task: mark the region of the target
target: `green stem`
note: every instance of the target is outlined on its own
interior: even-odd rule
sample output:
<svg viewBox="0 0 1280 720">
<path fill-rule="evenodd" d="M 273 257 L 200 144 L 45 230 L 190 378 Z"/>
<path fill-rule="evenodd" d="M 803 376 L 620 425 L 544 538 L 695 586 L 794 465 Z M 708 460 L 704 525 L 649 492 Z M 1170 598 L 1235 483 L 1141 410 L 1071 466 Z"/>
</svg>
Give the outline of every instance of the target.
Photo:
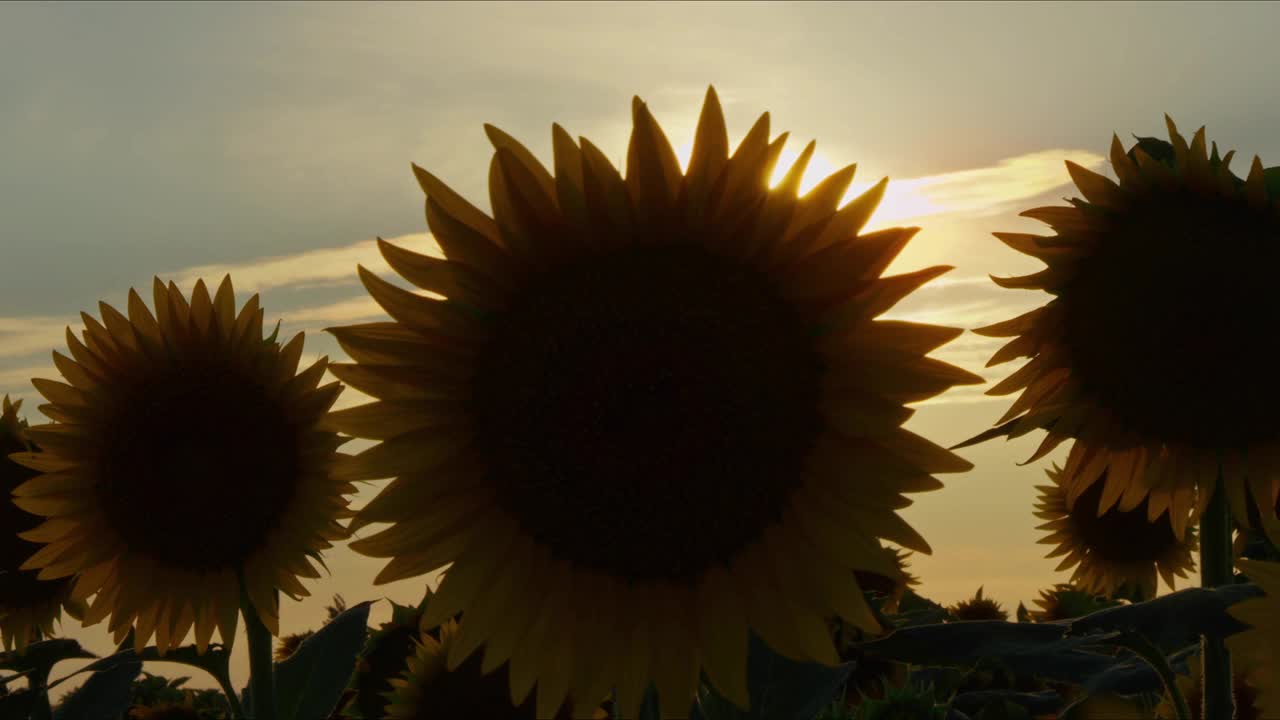
<svg viewBox="0 0 1280 720">
<path fill-rule="evenodd" d="M 49 720 L 52 716 L 52 709 L 48 693 L 48 680 L 51 668 L 46 667 L 34 670 L 28 677 L 29 686 L 37 693 L 34 706 L 30 716 L 32 720 Z"/>
<path fill-rule="evenodd" d="M 1233 578 L 1232 523 L 1221 466 L 1219 462 L 1217 485 L 1200 523 L 1200 540 L 1201 586 L 1206 589 L 1232 584 Z M 1201 646 L 1203 689 L 1202 720 L 1231 720 L 1234 712 L 1233 681 L 1230 658 L 1222 635 L 1202 635 Z"/>
<path fill-rule="evenodd" d="M 245 619 L 248 644 L 251 676 L 250 683 L 254 720 L 275 720 L 276 716 L 274 678 L 274 667 L 272 657 L 272 636 L 260 619 L 258 613 L 248 596 L 243 577 L 241 574 L 241 608 Z"/>
<path fill-rule="evenodd" d="M 1188 702 L 1176 684 L 1175 675 L 1164 654 L 1144 636 L 1135 632 L 1130 632 L 1119 638 L 1115 642 L 1135 653 L 1157 672 L 1174 706 L 1176 720 L 1191 720 L 1192 716 Z"/>
<path fill-rule="evenodd" d="M 244 712 L 236 692 L 230 683 L 229 679 L 224 674 L 216 676 L 217 681 L 226 698 L 232 719 L 241 720 L 245 717 Z"/>
</svg>

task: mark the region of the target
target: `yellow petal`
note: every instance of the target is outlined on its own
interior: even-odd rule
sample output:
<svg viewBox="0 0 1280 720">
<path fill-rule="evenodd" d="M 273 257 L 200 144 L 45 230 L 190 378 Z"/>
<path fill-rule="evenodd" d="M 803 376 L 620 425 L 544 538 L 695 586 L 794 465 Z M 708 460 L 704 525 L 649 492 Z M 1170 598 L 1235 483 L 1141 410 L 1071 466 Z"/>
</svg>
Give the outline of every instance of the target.
<svg viewBox="0 0 1280 720">
<path fill-rule="evenodd" d="M 429 604 L 421 622 L 430 627 L 442 623 L 455 614 L 466 609 L 484 588 L 489 579 L 501 569 L 509 548 L 516 538 L 519 529 L 517 523 L 504 512 L 495 512 L 487 516 L 485 523 L 477 533 L 478 537 L 456 558 Z"/>
</svg>

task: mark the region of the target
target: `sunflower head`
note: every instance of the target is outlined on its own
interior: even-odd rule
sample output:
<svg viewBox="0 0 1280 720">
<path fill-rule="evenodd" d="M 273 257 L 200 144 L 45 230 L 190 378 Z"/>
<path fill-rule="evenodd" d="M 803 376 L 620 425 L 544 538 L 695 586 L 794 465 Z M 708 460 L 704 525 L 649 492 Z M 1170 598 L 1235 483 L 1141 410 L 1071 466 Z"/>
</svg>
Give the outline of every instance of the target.
<svg viewBox="0 0 1280 720">
<path fill-rule="evenodd" d="M 538 714 L 532 697 L 517 706 L 511 704 L 507 668 L 503 666 L 494 672 L 482 673 L 479 656 L 475 656 L 452 671 L 446 667 L 447 653 L 458 637 L 459 623 L 451 620 L 439 626 L 439 639 L 423 631 L 414 641 L 414 650 L 407 659 L 407 670 L 400 676 L 390 681 L 391 691 L 387 693 L 386 716 L 396 720 L 427 720 L 431 718 L 454 718 L 471 717 L 498 720 L 533 720 L 545 717 L 549 720 L 575 720 L 572 703 L 566 702 L 551 715 Z M 602 720 L 607 716 L 597 708 L 590 716 L 593 720 Z"/>
<path fill-rule="evenodd" d="M 961 601 L 946 609 L 953 620 L 958 621 L 998 620 L 1005 621 L 1009 616 L 1007 611 L 996 601 L 990 598 L 984 597 L 984 587 L 979 587 L 973 598 Z"/>
<path fill-rule="evenodd" d="M 16 505 L 46 520 L 21 536 L 41 546 L 22 566 L 46 578 L 76 577 L 72 598 L 96 597 L 84 620 L 91 625 L 107 617 L 118 644 L 133 628 L 139 650 L 154 636 L 160 652 L 179 645 L 194 626 L 197 646 L 203 653 L 216 625 L 226 643 L 232 639 L 240 603 L 240 577 L 265 626 L 278 635 L 276 588 L 296 598 L 308 594 L 297 577 L 320 577 L 309 561 L 347 532 L 337 523 L 355 487 L 332 473 L 341 439 L 321 424 L 342 387 L 337 382 L 319 386 L 327 365 L 324 358 L 299 373 L 303 335 L 281 344 L 263 336 L 263 314 L 254 295 L 237 314 L 229 276 L 211 297 L 203 281 L 197 282 L 189 301 L 175 285 L 154 281 L 154 314 L 135 291 L 129 292 L 128 316 L 101 302 L 101 322 L 86 313 L 81 338 L 67 331 L 70 358 L 54 351 L 54 361 L 66 382 L 38 379 L 32 383 L 50 401 L 40 409 L 55 422 L 27 431 L 44 452 L 16 454 L 13 459 L 42 474 L 16 488 Z"/>
<path fill-rule="evenodd" d="M 1197 548 L 1195 531 L 1191 528 L 1180 541 L 1166 510 L 1156 517 L 1151 516 L 1152 498 L 1143 499 L 1134 509 L 1106 508 L 1101 497 L 1110 483 L 1106 474 L 1071 503 L 1063 472 L 1056 465 L 1046 472 L 1053 484 L 1036 487 L 1040 492 L 1034 515 L 1047 522 L 1037 527 L 1050 533 L 1038 542 L 1057 546 L 1046 557 L 1065 556 L 1056 569 L 1062 571 L 1075 567 L 1071 581 L 1083 592 L 1110 597 L 1121 596 L 1148 599 L 1155 598 L 1157 572 L 1172 590 L 1176 577 L 1185 578 L 1194 567 L 1193 555 Z"/>
<path fill-rule="evenodd" d="M 13 490 L 39 473 L 8 459 L 14 453 L 36 451 L 27 434 L 28 423 L 18 415 L 22 400 L 13 403 L 7 394 L 0 403 L 0 526 L 5 530 L 0 536 L 0 632 L 6 652 L 16 647 L 21 652 L 30 641 L 53 634 L 53 623 L 60 618 L 63 608 L 76 618 L 83 615 L 83 604 L 69 600 L 70 579 L 40 580 L 35 571 L 19 569 L 39 546 L 18 536 L 40 524 L 41 518 L 24 510 L 14 503 L 10 497 Z"/>
<path fill-rule="evenodd" d="M 392 602 L 392 617 L 377 630 L 369 634 L 365 646 L 357 660 L 356 667 L 351 679 L 350 687 L 356 691 L 354 703 L 361 716 L 367 718 L 384 717 L 388 701 L 385 693 L 392 689 L 391 680 L 402 675 L 407 668 L 408 658 L 415 653 L 420 632 L 420 623 L 424 607 L 431 595 L 429 590 L 419 606 L 402 606 Z M 429 630 L 428 634 L 438 642 L 440 638 L 440 631 L 438 627 Z"/>
<path fill-rule="evenodd" d="M 1250 579 L 1264 590 L 1265 597 L 1247 599 L 1229 607 L 1227 612 L 1251 628 L 1226 638 L 1227 646 L 1233 660 L 1239 663 L 1247 684 L 1257 696 L 1253 702 L 1264 718 L 1280 717 L 1280 564 L 1246 559 L 1237 561 L 1238 566 Z"/>
<path fill-rule="evenodd" d="M 1022 392 L 996 427 L 969 442 L 1000 436 L 1016 437 L 1042 427 L 1049 432 L 1032 459 L 1040 458 L 1066 440 L 1074 440 L 1064 471 L 1071 501 L 1107 473 L 1103 511 L 1116 504 L 1130 511 L 1150 492 L 1152 519 L 1168 508 L 1180 539 L 1192 504 L 1207 505 L 1221 472 L 1233 512 L 1242 522 L 1249 495 L 1271 508 L 1278 488 L 1271 480 L 1280 466 L 1280 418 L 1274 411 L 1280 392 L 1270 361 L 1280 350 L 1280 337 L 1263 329 L 1280 310 L 1280 296 L 1270 291 L 1280 254 L 1280 204 L 1268 190 L 1264 168 L 1257 157 L 1243 182 L 1228 170 L 1232 154 L 1209 153 L 1203 127 L 1187 142 L 1168 118 L 1169 144 L 1146 139 L 1127 152 L 1115 136 L 1109 157 L 1118 182 L 1069 162 L 1067 167 L 1082 196 L 1066 206 L 1036 208 L 1021 214 L 1050 224 L 1056 236 L 996 233 L 1004 243 L 1045 263 L 1047 268 L 1030 276 L 994 279 L 1003 287 L 1046 291 L 1054 297 L 1044 306 L 1013 319 L 976 330 L 981 335 L 1013 338 L 991 358 L 989 365 L 1024 357 L 1030 361 L 987 392 L 994 395 Z M 1241 392 L 1241 378 L 1247 378 L 1248 392 Z"/>
<path fill-rule="evenodd" d="M 869 570 L 855 570 L 854 575 L 859 585 L 863 590 L 884 598 L 881 608 L 883 612 L 894 612 L 908 587 L 918 587 L 920 580 L 908 571 L 911 552 L 885 545 L 882 548 L 882 552 L 896 572 L 886 573 Z"/>
<path fill-rule="evenodd" d="M 1052 589 L 1040 591 L 1040 597 L 1033 602 L 1041 609 L 1028 613 L 1028 619 L 1033 619 L 1037 622 L 1054 622 L 1082 617 L 1106 608 L 1118 606 L 1120 603 L 1083 590 L 1070 583 L 1055 585 Z"/>
<path fill-rule="evenodd" d="M 381 442 L 347 465 L 348 480 L 395 478 L 360 512 L 353 525 L 385 521 L 395 526 L 350 545 L 358 552 L 391 559 L 376 582 L 418 576 L 453 562 L 424 618 L 429 627 L 463 610 L 466 616 L 451 667 L 485 644 L 485 670 L 510 660 L 516 703 L 537 683 L 540 709 L 552 711 L 571 688 L 591 698 L 617 683 L 625 714 L 634 714 L 646 685 L 656 681 L 664 708 L 691 702 L 703 668 L 724 696 L 745 707 L 748 627 L 788 658 L 836 662 L 823 618 L 834 614 L 879 631 L 851 570 L 893 571 L 877 540 L 928 553 L 928 544 L 897 515 L 906 493 L 940 488 L 932 473 L 968 470 L 970 464 L 900 427 L 913 411 L 905 405 L 981 378 L 925 356 L 958 331 L 875 318 L 946 267 L 881 278 L 916 228 L 861 232 L 883 193 L 885 180 L 842 207 L 855 167 L 835 173 L 801 197 L 798 190 L 813 143 L 775 188 L 768 184 L 786 135 L 771 140 L 766 113 L 732 154 L 715 91 L 708 92 L 686 170 L 645 104 L 636 98 L 625 176 L 593 144 L 553 126 L 553 170 L 513 138 L 486 125 L 495 151 L 488 175 L 492 218 L 422 168 L 413 169 L 426 194 L 426 220 L 445 257 L 429 257 L 379 243 L 393 270 L 433 296 L 409 292 L 360 269 L 361 281 L 394 321 L 331 329 L 355 362 L 333 366 L 335 375 L 378 400 L 334 414 L 336 428 Z"/>
</svg>

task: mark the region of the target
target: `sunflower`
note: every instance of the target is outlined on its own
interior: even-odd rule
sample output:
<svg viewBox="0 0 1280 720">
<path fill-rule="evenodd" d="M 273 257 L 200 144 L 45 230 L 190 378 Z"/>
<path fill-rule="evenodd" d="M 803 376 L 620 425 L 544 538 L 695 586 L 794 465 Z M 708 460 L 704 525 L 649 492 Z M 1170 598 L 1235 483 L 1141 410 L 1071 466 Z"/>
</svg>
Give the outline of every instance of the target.
<svg viewBox="0 0 1280 720">
<path fill-rule="evenodd" d="M 616 683 L 623 708 L 634 714 L 646 685 L 654 680 L 669 712 L 691 703 L 702 667 L 723 695 L 745 708 L 748 626 L 786 657 L 832 663 L 838 661 L 823 619 L 833 614 L 878 631 L 851 569 L 893 572 L 876 542 L 879 537 L 924 553 L 930 546 L 894 512 L 910 503 L 902 494 L 941 488 L 933 473 L 966 471 L 972 464 L 901 428 L 915 402 L 979 377 L 925 356 L 958 335 L 955 329 L 873 319 L 948 266 L 879 277 L 918 228 L 896 228 L 860 235 L 888 180 L 840 208 L 855 167 L 841 169 L 800 198 L 796 190 L 814 146 L 811 142 L 776 188 L 767 184 L 787 136 L 769 140 L 769 114 L 762 115 L 731 157 L 719 101 L 709 89 L 686 173 L 646 105 L 636 98 L 625 179 L 594 145 L 553 125 L 554 176 L 514 139 L 486 125 L 495 149 L 489 179 L 492 219 L 424 170 L 413 168 L 426 194 L 426 220 L 447 259 L 421 256 L 380 241 L 383 256 L 401 276 L 444 299 L 408 292 L 360 268 L 361 281 L 395 321 L 331 329 L 356 362 L 331 367 L 339 378 L 378 401 L 335 413 L 333 426 L 350 435 L 382 441 L 345 465 L 348 480 L 394 478 L 352 523 L 394 522 L 394 526 L 350 545 L 360 554 L 392 558 L 375 582 L 418 576 L 453 562 L 427 612 L 429 625 L 464 609 L 468 620 L 448 662 L 454 667 L 484 643 L 486 670 L 510 659 L 513 701 L 520 702 L 537 682 L 540 709 L 556 708 L 570 688 L 594 699 Z"/>
<path fill-rule="evenodd" d="M 1040 597 L 1033 601 L 1041 609 L 1037 611 L 1028 611 L 1020 604 L 1020 621 L 1051 622 L 1079 618 L 1109 607 L 1115 607 L 1121 603 L 1083 590 L 1072 584 L 1057 584 L 1052 589 L 1040 591 Z M 1021 619 L 1025 614 L 1026 620 Z"/>
<path fill-rule="evenodd" d="M 891 612 L 900 600 L 908 587 L 918 587 L 920 581 L 916 576 L 907 571 L 909 565 L 908 561 L 912 553 L 886 545 L 881 550 L 896 571 L 890 574 L 881 574 L 874 571 L 854 570 L 855 578 L 862 589 L 885 597 L 886 601 L 884 609 Z"/>
<path fill-rule="evenodd" d="M 1157 589 L 1156 572 L 1171 589 L 1175 588 L 1175 577 L 1184 578 L 1195 566 L 1193 555 L 1197 548 L 1195 529 L 1189 529 L 1179 540 L 1167 510 L 1153 520 L 1149 517 L 1145 499 L 1129 511 L 1114 506 L 1103 511 L 1101 501 L 1105 481 L 1093 484 L 1071 504 L 1069 499 L 1062 470 L 1055 465 L 1045 472 L 1054 484 L 1036 487 L 1040 492 L 1034 515 L 1046 521 L 1036 529 L 1052 531 L 1038 542 L 1057 546 L 1046 557 L 1066 556 L 1055 570 L 1062 571 L 1075 567 L 1071 581 L 1083 591 L 1108 597 L 1135 592 L 1143 599 L 1155 598 Z"/>
<path fill-rule="evenodd" d="M 280 637 L 274 653 L 275 661 L 282 662 L 292 656 L 301 646 L 304 642 L 314 635 L 316 631 L 306 630 L 300 633 L 293 633 Z M 335 594 L 333 603 L 326 607 L 327 618 L 325 623 L 331 622 L 347 609 L 346 602 L 340 594 Z"/>
<path fill-rule="evenodd" d="M 69 601 L 70 579 L 40 580 L 35 572 L 19 569 L 22 563 L 36 549 L 35 545 L 18 537 L 19 533 L 35 528 L 41 520 L 15 505 L 8 496 L 16 487 L 38 474 L 9 460 L 11 453 L 33 451 L 27 436 L 27 422 L 18 418 L 21 400 L 15 403 L 6 395 L 0 403 L 0 491 L 5 495 L 0 500 L 0 525 L 5 531 L 0 537 L 0 632 L 6 652 L 16 647 L 21 652 L 29 642 L 52 634 L 54 621 L 59 620 L 64 607 L 72 617 L 81 618 L 84 610 L 83 604 Z"/>
<path fill-rule="evenodd" d="M 68 383 L 36 378 L 32 383 L 50 401 L 40 411 L 56 421 L 27 431 L 44 452 L 15 454 L 14 460 L 42 473 L 15 490 L 17 506 L 48 519 L 20 537 L 42 545 L 23 565 L 45 580 L 77 575 L 70 597 L 79 601 L 96 596 L 84 619 L 89 626 L 110 615 L 109 629 L 119 644 L 133 626 L 139 651 L 153 634 L 161 653 L 180 644 L 194 625 L 197 648 L 204 652 L 216 625 L 225 644 L 231 644 L 238 619 L 241 572 L 249 598 L 272 635 L 279 635 L 276 587 L 296 598 L 308 594 L 297 577 L 320 577 L 308 560 L 346 534 L 339 522 L 354 486 L 332 474 L 341 438 L 319 425 L 342 388 L 337 382 L 318 386 L 327 364 L 324 358 L 297 374 L 304 339 L 301 333 L 283 346 L 262 335 L 263 314 L 254 295 L 236 316 L 232 283 L 227 277 L 212 298 L 203 281 L 196 282 L 189 304 L 175 284 L 154 283 L 154 316 L 134 290 L 129 293 L 128 317 L 101 302 L 102 323 L 84 313 L 83 343 L 68 329 L 69 358 L 55 351 L 54 361 Z"/>
<path fill-rule="evenodd" d="M 955 621 L 983 621 L 996 620 L 1007 621 L 1009 616 L 1007 611 L 1002 608 L 1001 604 L 990 598 L 984 597 L 984 587 L 979 587 L 974 597 L 964 600 L 946 609 Z"/>
<path fill-rule="evenodd" d="M 572 704 L 566 702 L 550 714 L 536 713 L 533 698 L 527 698 L 518 706 L 513 706 L 510 697 L 506 666 L 489 673 L 482 673 L 480 657 L 476 655 L 452 671 L 446 667 L 446 658 L 450 648 L 457 641 L 460 624 L 450 619 L 439 627 L 439 639 L 423 631 L 415 641 L 413 651 L 407 660 L 407 669 L 401 676 L 390 681 L 391 691 L 386 694 L 389 702 L 385 709 L 387 717 L 393 720 L 434 720 L 438 718 L 484 718 L 488 720 L 534 720 L 539 717 L 548 720 L 573 720 L 580 717 L 602 720 L 609 717 L 597 707 L 590 716 L 574 714 Z"/>
<path fill-rule="evenodd" d="M 402 606 L 392 602 L 392 617 L 376 631 L 370 633 L 359 657 L 348 687 L 355 691 L 354 707 L 363 718 L 383 717 L 386 713 L 386 692 L 392 688 L 390 681 L 405 672 L 408 658 L 414 655 L 420 630 L 420 623 L 424 607 L 431 594 L 429 589 L 423 601 L 418 607 Z M 439 641 L 439 626 L 428 631 L 431 636 Z"/>
<path fill-rule="evenodd" d="M 1256 691 L 1257 696 L 1254 702 L 1264 718 L 1280 717 L 1280 564 L 1244 559 L 1237 561 L 1238 567 L 1265 592 L 1265 597 L 1247 599 L 1229 607 L 1228 612 L 1238 620 L 1251 626 L 1248 630 L 1228 637 L 1226 643 L 1233 659 L 1247 664 L 1245 671 L 1247 683 Z"/>
<path fill-rule="evenodd" d="M 1268 511 L 1275 505 L 1280 473 L 1280 383 L 1271 365 L 1280 348 L 1280 336 L 1266 329 L 1280 311 L 1280 295 L 1273 292 L 1275 266 L 1280 262 L 1280 206 L 1267 190 L 1263 166 L 1256 156 L 1246 181 L 1229 172 L 1230 157 L 1207 153 L 1203 127 L 1188 144 L 1166 116 L 1171 143 L 1166 159 L 1154 159 L 1144 148 L 1167 147 L 1153 137 L 1126 152 L 1114 135 L 1109 157 L 1119 183 L 1067 161 L 1067 169 L 1085 199 L 1071 199 L 1071 206 L 1038 207 L 1021 214 L 1050 224 L 1056 236 L 995 233 L 1004 243 L 1045 263 L 1047 268 L 1029 276 L 993 279 L 1001 287 L 1042 290 L 1054 296 L 1046 305 L 1009 320 L 974 331 L 985 336 L 1014 338 L 993 356 L 988 366 L 1027 356 L 1030 361 L 987 392 L 993 396 L 1023 391 L 996 427 L 956 447 L 999 436 L 1015 437 L 1043 428 L 1049 432 L 1031 459 L 1041 458 L 1066 440 L 1074 440 L 1064 470 L 1070 503 L 1096 483 L 1103 485 L 1100 509 L 1134 510 L 1149 493 L 1148 519 L 1169 511 L 1175 533 L 1182 539 L 1193 505 L 1202 514 L 1221 479 L 1232 514 L 1244 523 L 1249 496 Z"/>
<path fill-rule="evenodd" d="M 1203 686 L 1202 662 L 1200 656 L 1196 654 L 1189 657 L 1187 663 L 1188 673 L 1176 675 L 1176 684 L 1187 703 L 1193 720 L 1200 720 L 1203 716 Z M 1257 693 L 1246 681 L 1248 671 L 1237 662 L 1233 668 L 1234 720 L 1267 720 L 1256 704 Z M 1155 709 L 1156 717 L 1161 720 L 1174 720 L 1177 716 L 1173 700 L 1166 691 Z"/>
</svg>

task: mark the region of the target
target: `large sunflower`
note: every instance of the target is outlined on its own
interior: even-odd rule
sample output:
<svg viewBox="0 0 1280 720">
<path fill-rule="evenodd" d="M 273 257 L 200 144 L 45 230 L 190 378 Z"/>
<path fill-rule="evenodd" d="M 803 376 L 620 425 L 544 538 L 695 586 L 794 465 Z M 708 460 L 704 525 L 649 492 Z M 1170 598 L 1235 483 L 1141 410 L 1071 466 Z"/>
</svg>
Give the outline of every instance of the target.
<svg viewBox="0 0 1280 720">
<path fill-rule="evenodd" d="M 876 538 L 928 553 L 928 544 L 894 512 L 910 503 L 902 494 L 940 488 L 930 473 L 967 471 L 971 464 L 901 427 L 915 402 L 979 377 L 924 355 L 958 335 L 955 329 L 873 319 L 947 267 L 879 277 L 917 228 L 895 228 L 859 236 L 887 181 L 839 209 L 855 168 L 847 166 L 799 198 L 797 192 L 813 143 L 773 190 L 767 184 L 786 136 L 769 141 L 769 117 L 763 114 L 731 157 L 719 101 L 709 89 L 686 173 L 647 107 L 637 97 L 625 179 L 594 145 L 553 125 L 554 176 L 514 139 L 486 125 L 495 149 L 489 179 L 493 219 L 415 165 L 425 195 L 427 222 L 448 259 L 421 256 L 381 242 L 387 262 L 405 278 L 445 300 L 407 292 L 360 268 L 361 281 L 395 321 L 332 329 L 356 363 L 333 365 L 335 375 L 378 401 L 334 414 L 336 428 L 381 442 L 346 464 L 345 479 L 396 478 L 359 513 L 354 525 L 388 521 L 395 526 L 350 545 L 361 554 L 392 558 L 376 582 L 417 576 L 453 562 L 427 612 L 429 625 L 464 609 L 467 620 L 448 662 L 454 667 L 484 643 L 486 670 L 510 659 L 513 700 L 521 702 L 537 681 L 539 709 L 554 709 L 569 690 L 592 699 L 617 684 L 623 708 L 633 715 L 647 684 L 656 681 L 665 714 L 685 711 L 704 667 L 719 690 L 744 707 L 748 626 L 786 657 L 834 663 L 838 660 L 823 618 L 833 614 L 878 631 L 850 569 L 894 573 Z"/>
<path fill-rule="evenodd" d="M 1273 292 L 1275 267 L 1280 263 L 1280 205 L 1268 195 L 1262 164 L 1256 157 L 1244 182 L 1228 171 L 1231 153 L 1220 159 L 1207 151 L 1203 127 L 1188 144 L 1169 119 L 1170 153 L 1158 160 L 1143 150 L 1161 142 L 1142 143 L 1127 152 L 1114 136 L 1109 157 L 1119 183 L 1067 161 L 1068 170 L 1085 199 L 1072 199 L 1071 206 L 1040 207 L 1021 214 L 1048 223 L 1057 235 L 995 234 L 1011 247 L 1045 262 L 1048 268 L 1029 276 L 993 279 L 1002 287 L 1043 290 L 1055 296 L 1046 305 L 1013 319 L 974 331 L 982 335 L 1014 338 L 993 356 L 988 366 L 1027 356 L 1032 360 L 987 392 L 995 396 L 1023 391 L 996 428 L 968 442 L 999 436 L 1016 437 L 1042 427 L 1049 432 L 1032 459 L 1041 458 L 1064 441 L 1074 440 L 1064 469 L 1070 502 L 1105 476 L 1100 509 L 1133 510 L 1150 493 L 1149 519 L 1169 510 L 1180 538 L 1193 505 L 1203 513 L 1221 477 L 1232 514 L 1243 524 L 1250 495 L 1268 512 L 1275 504 L 1280 466 L 1280 385 L 1272 365 L 1280 349 L 1280 336 L 1268 328 L 1280 311 L 1280 294 Z"/>
<path fill-rule="evenodd" d="M 257 295 L 236 315 L 232 284 L 228 276 L 212 299 L 203 281 L 197 281 L 189 304 L 175 284 L 154 283 L 154 316 L 134 290 L 129 293 L 128 317 L 101 302 L 102 323 L 84 313 L 84 342 L 67 330 L 71 359 L 54 351 L 54 361 L 68 383 L 38 379 L 32 383 L 51 402 L 40 409 L 56 423 L 31 428 L 28 433 L 44 452 L 13 455 L 17 461 L 43 474 L 18 487 L 16 505 L 48 519 L 21 537 L 43 545 L 22 567 L 40 570 L 39 578 L 76 577 L 72 598 L 96 596 L 84 619 L 90 625 L 107 617 L 118 644 L 134 626 L 136 647 L 143 648 L 153 633 L 161 652 L 180 644 L 194 625 L 197 647 L 203 653 L 216 625 L 225 644 L 233 641 L 240 603 L 238 573 L 242 571 L 248 595 L 267 628 L 278 636 L 277 587 L 294 597 L 308 594 L 297 577 L 319 577 L 309 560 L 347 533 L 337 521 L 355 487 L 332 473 L 340 437 L 318 427 L 342 388 L 337 382 L 317 387 L 327 366 L 324 358 L 297 374 L 304 339 L 300 333 L 283 347 L 264 335 Z"/>
<path fill-rule="evenodd" d="M 518 706 L 513 705 L 510 699 L 506 665 L 488 673 L 482 673 L 480 657 L 474 657 L 453 670 L 445 667 L 449 648 L 457 641 L 460 624 L 451 619 L 438 628 L 438 639 L 426 631 L 419 634 L 406 661 L 407 668 L 400 676 L 390 680 L 391 690 L 385 694 L 387 698 L 386 716 L 392 720 L 433 720 L 451 718 L 483 718 L 487 720 L 574 720 L 579 719 L 604 720 L 609 716 L 598 707 L 589 715 L 574 715 L 572 704 L 566 702 L 550 714 L 536 713 L 533 698 L 527 698 Z"/>
<path fill-rule="evenodd" d="M 39 580 L 36 572 L 18 569 L 38 546 L 18 537 L 19 533 L 34 528 L 42 520 L 16 506 L 8 496 L 19 485 L 39 474 L 8 459 L 9 454 L 34 450 L 27 438 L 27 422 L 18 418 L 21 400 L 15 403 L 6 395 L 0 403 L 0 493 L 5 494 L 0 499 L 0 569 L 0 632 L 5 650 L 23 650 L 30 641 L 52 634 L 54 621 L 59 620 L 64 606 L 73 617 L 81 617 L 84 609 L 82 604 L 69 602 L 70 579 Z"/>
<path fill-rule="evenodd" d="M 1247 599 L 1229 607 L 1228 612 L 1240 621 L 1248 624 L 1252 628 L 1227 638 L 1226 643 L 1233 659 L 1240 658 L 1246 666 L 1245 673 L 1247 682 L 1256 692 L 1255 705 L 1263 718 L 1280 717 L 1280 564 L 1244 559 L 1235 561 L 1239 568 L 1264 591 L 1265 597 Z"/>
<path fill-rule="evenodd" d="M 1197 548 L 1195 529 L 1188 529 L 1180 541 L 1166 510 L 1153 520 L 1149 519 L 1145 499 L 1135 508 L 1127 511 L 1116 507 L 1102 510 L 1100 504 L 1106 481 L 1093 484 L 1071 504 L 1068 499 L 1062 470 L 1056 466 L 1046 472 L 1053 484 L 1036 487 L 1041 492 L 1033 515 L 1047 521 L 1036 528 L 1051 532 L 1038 542 L 1057 546 L 1046 558 L 1065 556 L 1055 570 L 1062 571 L 1075 567 L 1070 582 L 1084 591 L 1109 597 L 1118 592 L 1138 591 L 1143 599 L 1155 598 L 1157 571 L 1170 589 L 1174 589 L 1175 577 L 1184 578 L 1194 567 L 1193 555 Z"/>
</svg>

